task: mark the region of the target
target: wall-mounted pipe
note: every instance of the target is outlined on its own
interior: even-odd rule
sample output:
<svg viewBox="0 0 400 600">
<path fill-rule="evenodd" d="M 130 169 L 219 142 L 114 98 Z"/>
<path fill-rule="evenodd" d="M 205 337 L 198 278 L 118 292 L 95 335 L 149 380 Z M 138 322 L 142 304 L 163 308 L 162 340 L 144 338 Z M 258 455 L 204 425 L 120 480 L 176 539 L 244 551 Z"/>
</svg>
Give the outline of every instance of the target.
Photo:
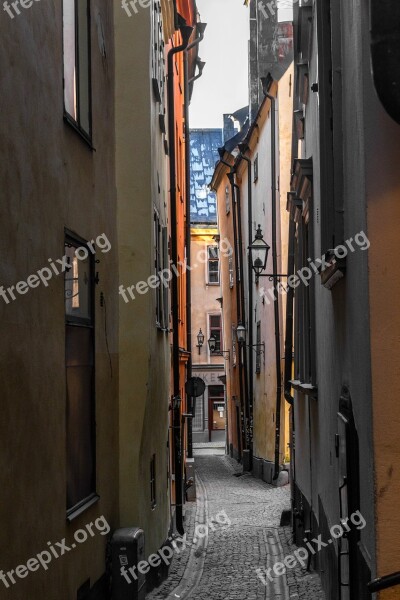
<svg viewBox="0 0 400 600">
<path fill-rule="evenodd" d="M 291 393 L 291 385 L 293 361 L 293 331 L 294 321 L 293 317 L 294 299 L 294 288 L 288 285 L 286 311 L 285 350 L 284 392 L 284 395 L 287 402 L 293 407 L 294 399 Z M 295 238 L 296 224 L 291 218 L 289 222 L 288 243 L 288 263 L 287 272 L 288 276 L 293 275 L 295 268 Z"/>
<path fill-rule="evenodd" d="M 206 27 L 206 23 L 198 23 L 196 27 L 199 35 L 192 43 L 188 45 L 184 52 L 184 72 L 185 92 L 184 99 L 185 121 L 185 185 L 186 201 L 185 205 L 186 213 L 186 260 L 187 264 L 186 279 L 186 317 L 187 339 L 187 349 L 189 352 L 189 357 L 187 365 L 187 378 L 192 377 L 192 340 L 191 297 L 191 231 L 190 208 L 190 124 L 189 115 L 190 95 L 189 86 L 191 82 L 189 78 L 189 61 L 188 52 L 194 47 L 199 45 L 204 38 L 204 34 Z M 188 432 L 188 458 L 193 458 L 193 420 L 189 418 L 187 422 Z"/>
<path fill-rule="evenodd" d="M 242 320 L 242 314 L 240 290 L 240 261 L 238 249 L 239 245 L 237 225 L 237 204 L 235 186 L 235 169 L 225 161 L 221 160 L 222 163 L 231 168 L 231 171 L 227 174 L 231 187 L 232 208 L 234 243 L 235 269 L 235 278 L 237 318 L 237 326 Z M 239 390 L 240 396 L 244 406 L 245 399 L 243 380 L 243 368 L 240 348 L 239 347 L 237 352 L 238 360 Z M 241 449 L 246 447 L 244 445 L 246 436 L 245 432 L 242 432 L 242 440 L 238 439 L 238 443 L 240 446 L 239 454 L 241 459 L 242 453 Z"/>
<path fill-rule="evenodd" d="M 241 320 L 242 324 L 246 324 L 246 315 L 245 304 L 244 287 L 243 248 L 241 206 L 241 194 L 240 187 L 234 182 L 234 188 L 236 192 L 237 221 L 238 239 L 238 249 L 240 273 L 240 290 L 241 312 Z M 246 348 L 244 346 L 243 351 L 243 365 L 242 367 L 244 375 L 244 437 L 243 450 L 249 450 L 249 428 L 250 424 L 249 420 L 250 416 L 249 403 L 249 392 L 248 369 L 248 365 Z M 241 348 L 239 354 L 239 356 L 243 350 Z"/>
<path fill-rule="evenodd" d="M 277 479 L 279 475 L 279 464 L 281 429 L 281 409 L 282 387 L 281 360 L 280 325 L 278 284 L 277 243 L 277 172 L 276 149 L 276 98 L 268 93 L 264 94 L 270 99 L 271 103 L 271 181 L 272 190 L 271 203 L 272 217 L 271 221 L 272 231 L 272 250 L 273 268 L 274 306 L 275 336 L 276 387 L 275 444 L 274 475 L 274 479 Z"/>
<path fill-rule="evenodd" d="M 399 27 L 400 17 L 400 0 L 370 0 L 371 28 L 371 60 L 374 83 L 379 98 L 388 114 L 400 125 L 400 31 Z"/>
<path fill-rule="evenodd" d="M 174 56 L 186 49 L 193 31 L 192 27 L 182 24 L 180 31 L 182 38 L 182 44 L 168 51 L 168 83 L 167 87 L 168 101 L 168 122 L 169 144 L 170 191 L 171 237 L 171 257 L 173 262 L 176 266 L 178 262 L 177 230 L 176 157 L 175 120 L 174 99 Z M 173 428 L 174 450 L 175 480 L 176 508 L 176 526 L 179 533 L 184 535 L 183 518 L 182 456 L 181 449 L 181 429 L 180 416 L 177 408 L 173 408 L 173 415 L 174 424 Z M 174 272 L 171 283 L 172 309 L 173 343 L 173 400 L 178 399 L 180 395 L 179 350 L 179 325 L 178 306 L 179 300 L 177 276 Z"/>
<path fill-rule="evenodd" d="M 254 376 L 253 371 L 254 367 L 253 344 L 254 346 L 253 323 L 253 281 L 252 276 L 253 272 L 251 251 L 248 248 L 247 253 L 248 262 L 247 266 L 248 272 L 249 315 L 249 351 L 248 355 L 249 401 L 249 420 L 252 421 L 253 409 L 253 382 Z M 240 159 L 243 159 L 247 164 L 248 186 L 248 235 L 249 245 L 252 243 L 253 231 L 252 178 L 252 164 L 250 159 L 244 153 L 249 150 L 247 145 L 239 144 L 240 154 Z M 250 439 L 250 451 L 252 455 L 252 446 Z M 252 462 L 252 457 L 251 455 L 250 460 Z"/>
</svg>

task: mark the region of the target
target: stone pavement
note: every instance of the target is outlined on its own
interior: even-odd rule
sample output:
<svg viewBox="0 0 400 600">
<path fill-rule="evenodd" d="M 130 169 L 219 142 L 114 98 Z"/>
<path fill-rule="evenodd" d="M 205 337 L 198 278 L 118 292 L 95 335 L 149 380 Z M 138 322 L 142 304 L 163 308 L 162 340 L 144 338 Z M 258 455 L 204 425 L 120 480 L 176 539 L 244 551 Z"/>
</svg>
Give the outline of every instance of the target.
<svg viewBox="0 0 400 600">
<path fill-rule="evenodd" d="M 169 579 L 147 596 L 146 600 L 175 600 L 181 598 L 198 600 L 325 600 L 318 575 L 299 568 L 292 569 L 280 577 L 274 577 L 264 585 L 258 576 L 256 570 L 270 567 L 295 550 L 291 542 L 291 529 L 279 527 L 281 511 L 290 507 L 290 493 L 288 487 L 276 488 L 241 472 L 241 466 L 226 456 L 207 456 L 196 458 L 196 471 L 198 498 L 197 505 L 187 505 L 186 526 L 188 545 L 186 549 L 175 556 L 171 566 Z M 202 537 L 202 524 L 209 524 L 209 535 Z"/>
</svg>

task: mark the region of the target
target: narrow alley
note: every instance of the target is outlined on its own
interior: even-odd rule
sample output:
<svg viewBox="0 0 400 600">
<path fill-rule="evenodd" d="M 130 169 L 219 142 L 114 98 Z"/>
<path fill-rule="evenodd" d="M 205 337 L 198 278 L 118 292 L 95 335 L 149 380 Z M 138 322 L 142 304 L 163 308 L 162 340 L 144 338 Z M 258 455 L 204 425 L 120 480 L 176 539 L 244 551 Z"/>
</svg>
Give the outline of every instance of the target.
<svg viewBox="0 0 400 600">
<path fill-rule="evenodd" d="M 391 269 L 400 248 L 400 0 L 4 0 L 0 16 L 0 209 L 0 490 L 0 600 L 400 600 L 400 511 L 395 511 L 400 495 L 400 411 L 396 391 L 400 349 L 400 280 Z"/>
<path fill-rule="evenodd" d="M 281 562 L 296 550 L 291 541 L 292 537 L 291 527 L 279 527 L 282 511 L 290 508 L 290 486 L 278 488 L 256 479 L 249 473 L 243 473 L 237 462 L 226 456 L 205 456 L 196 458 L 196 478 L 199 491 L 197 504 L 187 504 L 186 518 L 187 538 L 186 548 L 174 556 L 170 569 L 170 575 L 163 585 L 147 595 L 146 600 L 175 600 L 179 598 L 194 600 L 298 600 L 325 600 L 318 575 L 299 566 L 278 577 L 271 571 L 271 581 L 264 577 L 264 582 L 258 575 L 258 569 L 263 573 L 276 563 Z M 208 529 L 208 536 L 198 540 L 195 532 L 202 529 L 198 525 L 214 523 Z"/>
</svg>

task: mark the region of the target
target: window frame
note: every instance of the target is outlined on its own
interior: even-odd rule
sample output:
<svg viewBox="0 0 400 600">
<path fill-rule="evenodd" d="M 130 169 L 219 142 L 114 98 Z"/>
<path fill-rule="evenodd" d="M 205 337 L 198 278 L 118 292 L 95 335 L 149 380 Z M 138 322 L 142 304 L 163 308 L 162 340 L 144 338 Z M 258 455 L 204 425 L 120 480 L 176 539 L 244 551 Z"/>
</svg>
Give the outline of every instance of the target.
<svg viewBox="0 0 400 600">
<path fill-rule="evenodd" d="M 159 331 L 168 332 L 169 328 L 169 281 L 166 286 L 158 274 L 169 267 L 169 255 L 168 232 L 168 227 L 162 224 L 159 214 L 158 209 L 154 206 L 153 229 L 154 274 L 159 279 L 160 283 L 155 289 L 155 323 Z"/>
<path fill-rule="evenodd" d="M 216 286 L 220 286 L 220 260 L 219 249 L 218 245 L 207 245 L 207 285 Z M 217 263 L 218 268 L 217 271 L 213 271 L 212 273 L 217 275 L 218 280 L 214 282 L 210 280 L 210 273 L 211 275 L 210 266 L 211 263 Z M 217 253 L 217 257 L 210 257 L 210 249 L 216 249 Z"/>
<path fill-rule="evenodd" d="M 258 154 L 256 154 L 253 164 L 253 170 L 254 176 L 253 181 L 255 184 L 258 180 L 259 176 L 259 165 Z"/>
<path fill-rule="evenodd" d="M 231 198 L 230 200 L 231 192 L 229 186 L 226 186 L 225 191 L 225 205 L 226 215 L 229 215 L 231 210 Z"/>
<path fill-rule="evenodd" d="M 91 349 L 93 360 L 91 380 L 90 407 L 91 424 L 90 440 L 92 464 L 92 469 L 90 485 L 91 492 L 73 505 L 69 506 L 68 499 L 68 469 L 67 467 L 66 490 L 66 506 L 67 520 L 70 522 L 76 518 L 101 498 L 97 493 L 97 464 L 96 441 L 96 363 L 95 314 L 95 253 L 89 248 L 88 241 L 69 230 L 65 228 L 64 233 L 64 247 L 69 244 L 76 248 L 84 247 L 88 250 L 89 268 L 90 302 L 90 317 L 86 318 L 79 317 L 75 317 L 67 313 L 66 308 L 65 279 L 71 271 L 65 271 L 63 292 L 65 323 L 64 327 L 65 335 L 65 378 L 66 400 L 66 410 L 68 410 L 67 346 L 67 342 L 68 328 L 73 327 L 91 329 Z M 66 429 L 66 460 L 68 466 L 68 432 Z"/>
<path fill-rule="evenodd" d="M 92 144 L 93 130 L 93 117 L 92 110 L 93 106 L 92 102 L 93 98 L 92 89 L 92 43 L 91 20 L 91 0 L 73 0 L 74 4 L 75 30 L 75 86 L 77 119 L 69 113 L 66 107 L 66 73 L 64 27 L 64 3 L 68 0 L 62 0 L 62 13 L 63 23 L 62 27 L 63 65 L 63 116 L 64 122 L 70 126 L 82 137 L 92 150 L 94 149 Z M 86 1 L 87 5 L 87 28 L 88 46 L 87 50 L 88 54 L 87 58 L 88 62 L 88 110 L 89 132 L 82 126 L 79 89 L 80 89 L 79 27 L 79 18 L 77 10 L 78 2 Z"/>
<path fill-rule="evenodd" d="M 150 496 L 151 510 L 155 510 L 157 503 L 157 486 L 156 463 L 156 454 L 153 454 L 150 463 Z"/>
<path fill-rule="evenodd" d="M 258 376 L 259 375 L 261 374 L 261 370 L 262 362 L 261 357 L 262 353 L 261 346 L 262 345 L 261 340 L 261 321 L 258 321 L 256 325 L 256 351 L 255 372 Z"/>
<path fill-rule="evenodd" d="M 223 347 L 223 332 L 222 315 L 219 313 L 208 313 L 208 322 L 209 340 L 215 331 L 220 331 L 219 338 L 219 346 L 218 350 L 216 344 L 216 350 L 212 353 L 208 350 L 211 357 L 213 356 L 222 355 Z M 216 317 L 220 318 L 219 319 L 219 327 L 212 327 L 211 323 L 211 319 Z M 218 344 L 218 339 L 217 342 Z"/>
</svg>

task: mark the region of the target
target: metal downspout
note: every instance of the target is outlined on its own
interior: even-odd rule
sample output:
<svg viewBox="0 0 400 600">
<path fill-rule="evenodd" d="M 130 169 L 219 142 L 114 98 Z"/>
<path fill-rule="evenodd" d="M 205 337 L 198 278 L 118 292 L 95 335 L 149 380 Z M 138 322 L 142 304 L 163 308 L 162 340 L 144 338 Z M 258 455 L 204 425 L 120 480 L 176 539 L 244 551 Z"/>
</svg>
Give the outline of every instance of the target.
<svg viewBox="0 0 400 600">
<path fill-rule="evenodd" d="M 182 535 L 184 534 L 183 521 L 183 504 L 181 437 L 180 408 L 178 408 L 180 393 L 179 354 L 179 329 L 178 306 L 179 299 L 177 275 L 174 271 L 171 283 L 172 303 L 173 347 L 173 428 L 175 476 L 176 512 L 176 523 L 177 531 Z M 171 233 L 171 257 L 173 262 L 176 266 L 178 261 L 177 236 L 176 178 L 176 151 L 174 97 L 174 68 L 173 59 L 176 54 L 186 49 L 193 30 L 191 26 L 183 25 L 180 29 L 182 40 L 181 45 L 171 49 L 168 53 L 168 125 L 169 143 L 170 187 Z"/>
<path fill-rule="evenodd" d="M 276 99 L 268 93 L 264 95 L 271 100 L 271 151 L 272 207 L 272 249 L 273 267 L 274 307 L 275 333 L 276 376 L 276 382 L 277 386 L 276 393 L 276 423 L 275 446 L 274 475 L 274 481 L 279 477 L 279 462 L 281 429 L 281 408 L 282 386 L 281 363 L 280 327 L 279 316 L 278 270 L 277 259 L 277 203 L 276 174 L 277 170 L 276 163 Z"/>
<path fill-rule="evenodd" d="M 192 378 L 192 333 L 191 304 L 191 231 L 190 208 L 190 131 L 189 108 L 190 103 L 189 92 L 189 77 L 188 52 L 194 47 L 200 44 L 204 38 L 205 24 L 202 24 L 199 37 L 186 47 L 184 54 L 184 60 L 185 100 L 184 104 L 185 114 L 185 169 L 186 213 L 186 263 L 187 267 L 186 274 L 186 309 L 187 349 L 189 352 L 189 357 L 187 365 L 187 377 Z M 191 418 L 188 421 L 188 458 L 193 458 L 193 422 Z"/>
</svg>

